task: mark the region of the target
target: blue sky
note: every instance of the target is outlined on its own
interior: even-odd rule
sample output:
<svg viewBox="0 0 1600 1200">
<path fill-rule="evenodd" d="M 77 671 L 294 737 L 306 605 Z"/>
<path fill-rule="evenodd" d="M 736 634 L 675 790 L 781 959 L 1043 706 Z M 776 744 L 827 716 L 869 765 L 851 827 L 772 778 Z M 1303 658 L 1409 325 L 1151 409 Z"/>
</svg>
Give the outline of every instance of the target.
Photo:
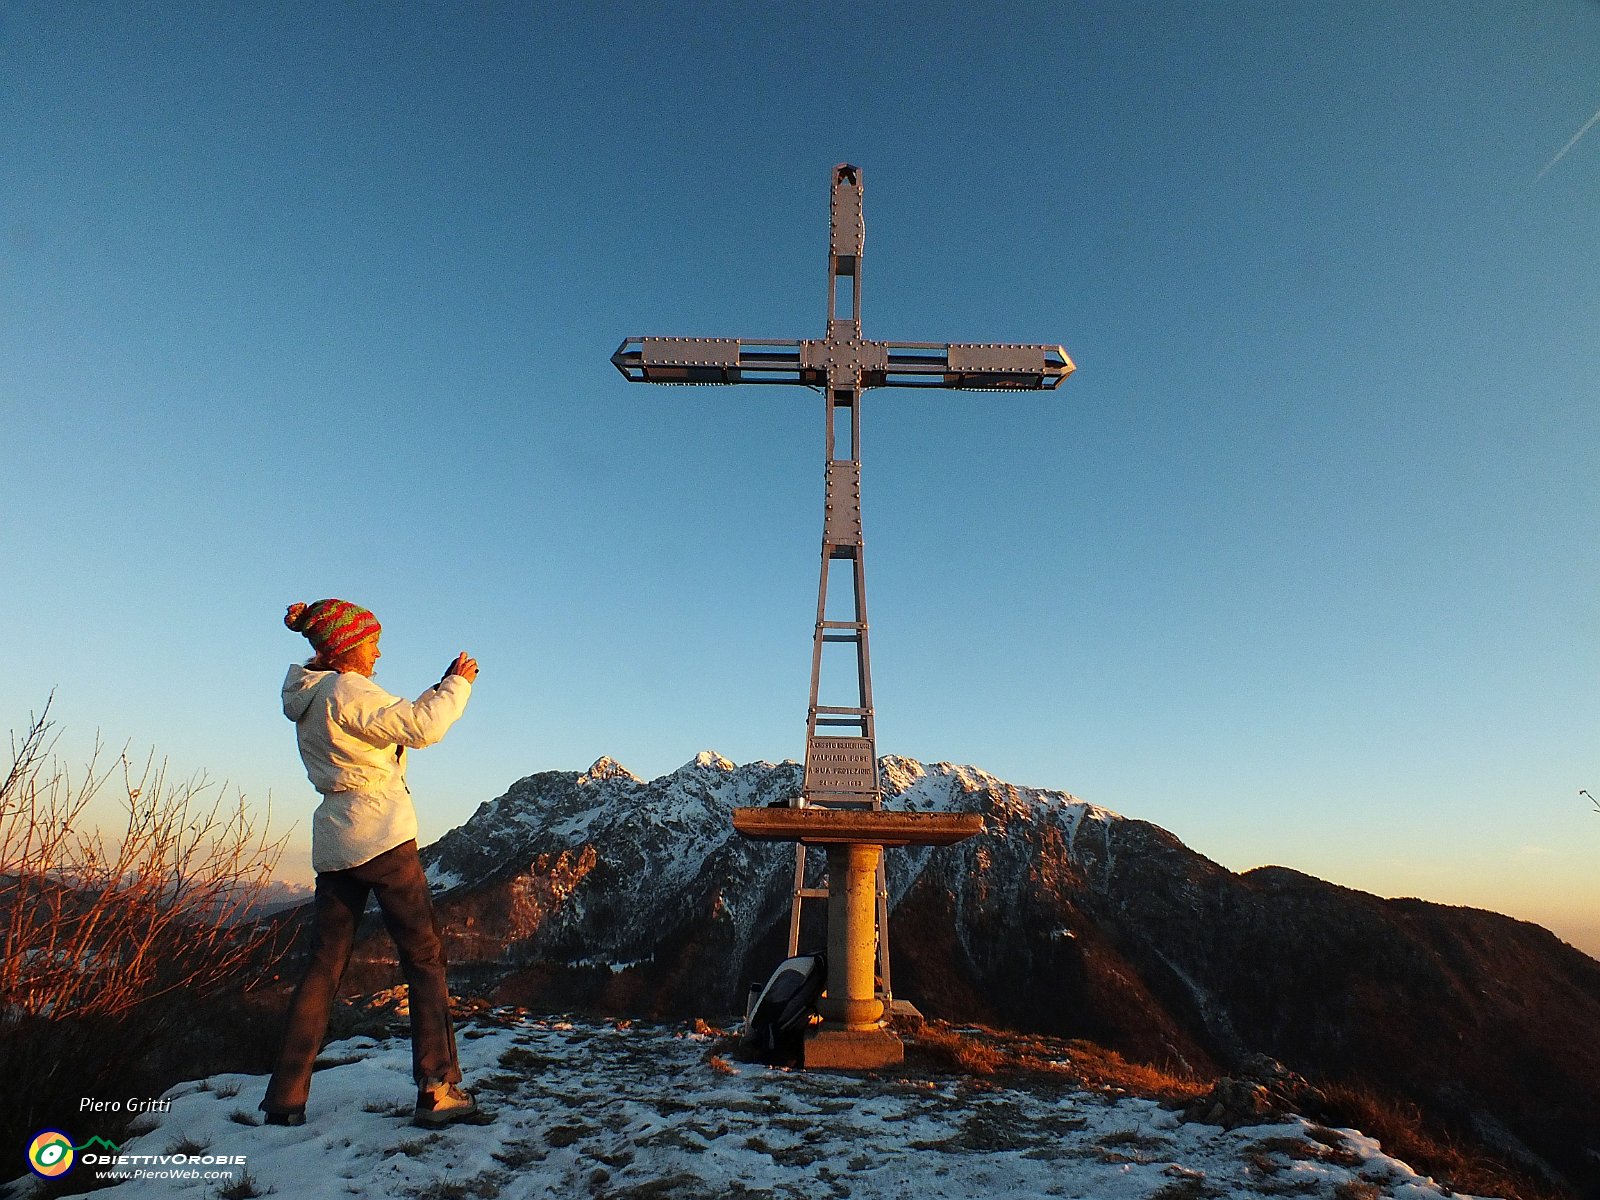
<svg viewBox="0 0 1600 1200">
<path fill-rule="evenodd" d="M 484 669 L 466 720 L 411 768 L 425 840 L 438 836 L 521 775 L 615 756 L 643 776 L 664 773 L 709 746 L 738 761 L 801 755 L 821 519 L 822 402 L 803 388 L 664 389 L 627 385 L 606 360 L 625 335 L 822 336 L 829 172 L 841 160 L 865 171 L 864 331 L 885 340 L 1061 342 L 1080 370 L 1053 394 L 868 392 L 863 495 L 879 751 L 969 763 L 1159 823 L 1229 867 L 1284 863 L 1352 886 L 1510 911 L 1600 954 L 1600 821 L 1576 790 L 1598 788 L 1600 129 L 1567 146 L 1600 106 L 1600 6 L 1450 3 L 844 5 L 106 5 L 10 4 L 0 11 L 0 596 L 13 619 L 0 647 L 0 711 L 15 729 L 51 694 L 69 760 L 95 737 L 224 779 L 301 827 L 287 869 L 304 875 L 311 797 L 277 706 L 278 681 L 305 644 L 279 624 L 286 604 L 335 594 L 372 606 L 386 626 L 380 683 L 416 695 L 465 647 Z"/>
</svg>

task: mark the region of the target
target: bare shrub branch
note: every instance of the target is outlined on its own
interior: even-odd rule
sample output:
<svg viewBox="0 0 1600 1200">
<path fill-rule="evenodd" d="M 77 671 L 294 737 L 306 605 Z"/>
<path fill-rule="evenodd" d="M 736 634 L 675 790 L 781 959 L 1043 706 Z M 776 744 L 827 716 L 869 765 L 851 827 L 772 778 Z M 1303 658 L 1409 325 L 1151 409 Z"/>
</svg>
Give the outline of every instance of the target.
<svg viewBox="0 0 1600 1200">
<path fill-rule="evenodd" d="M 206 992 L 236 977 L 270 935 L 265 926 L 242 922 L 269 882 L 287 837 L 270 837 L 270 808 L 259 820 L 241 793 L 233 795 L 201 774 L 174 784 L 153 754 L 139 767 L 124 752 L 108 765 L 98 741 L 83 774 L 76 779 L 55 754 L 48 702 L 21 738 L 11 737 L 12 762 L 0 791 L 0 905 L 4 940 L 0 950 L 0 1015 L 6 1023 L 43 1019 L 116 1017 L 175 991 Z M 122 829 L 114 837 L 88 824 L 90 802 L 114 785 L 122 804 Z"/>
</svg>

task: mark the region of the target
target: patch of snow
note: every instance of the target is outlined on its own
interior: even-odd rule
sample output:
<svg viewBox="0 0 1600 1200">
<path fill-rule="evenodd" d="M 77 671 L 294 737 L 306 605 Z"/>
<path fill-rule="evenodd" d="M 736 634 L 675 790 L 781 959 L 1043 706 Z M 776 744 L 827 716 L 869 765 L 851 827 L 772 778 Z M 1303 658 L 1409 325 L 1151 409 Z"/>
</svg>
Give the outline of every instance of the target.
<svg viewBox="0 0 1600 1200">
<path fill-rule="evenodd" d="M 242 1155 L 257 1193 L 308 1200 L 462 1195 L 531 1200 L 554 1196 L 651 1195 L 685 1197 L 846 1195 L 859 1199 L 961 1200 L 986 1195 L 1142 1200 L 1161 1192 L 1254 1200 L 1266 1190 L 1329 1198 L 1371 1185 L 1384 1200 L 1442 1200 L 1446 1193 L 1355 1131 L 1343 1132 L 1344 1156 L 1329 1156 L 1303 1120 L 1231 1130 L 1183 1122 L 1151 1100 L 957 1078 L 915 1079 L 734 1065 L 714 1056 L 715 1039 L 680 1027 L 510 1018 L 506 1026 L 467 1026 L 460 1031 L 460 1058 L 467 1085 L 500 1111 L 494 1124 L 427 1131 L 409 1125 L 414 1090 L 408 1041 L 356 1038 L 326 1046 L 323 1058 L 341 1063 L 316 1072 L 304 1128 L 257 1126 L 263 1076 L 221 1075 L 171 1089 L 172 1109 L 120 1149 L 124 1155 L 171 1156 L 181 1147 L 211 1155 Z M 146 1176 L 115 1183 L 117 1200 L 180 1195 L 206 1200 L 220 1192 L 218 1179 Z M 41 1183 L 29 1177 L 10 1186 L 12 1200 L 33 1196 Z"/>
<path fill-rule="evenodd" d="M 589 958 L 573 960 L 572 965 L 578 967 L 604 967 L 614 974 L 619 974 L 630 969 L 650 964 L 654 961 L 654 954 L 630 961 L 613 961 Z"/>
<path fill-rule="evenodd" d="M 458 885 L 463 881 L 460 876 L 443 868 L 440 864 L 435 863 L 424 870 L 424 874 L 431 891 L 445 891 Z"/>
</svg>

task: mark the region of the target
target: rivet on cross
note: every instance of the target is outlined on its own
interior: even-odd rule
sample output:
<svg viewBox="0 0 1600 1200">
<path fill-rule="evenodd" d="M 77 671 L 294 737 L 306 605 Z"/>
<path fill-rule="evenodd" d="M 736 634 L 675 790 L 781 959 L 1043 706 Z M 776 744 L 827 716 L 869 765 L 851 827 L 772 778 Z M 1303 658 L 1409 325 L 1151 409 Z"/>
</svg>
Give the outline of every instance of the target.
<svg viewBox="0 0 1600 1200">
<path fill-rule="evenodd" d="M 851 164 L 838 164 L 832 175 L 828 318 L 823 340 L 795 340 L 629 337 L 611 359 L 629 381 L 665 384 L 796 383 L 822 389 L 826 398 L 826 455 L 822 561 L 814 635 L 802 805 L 877 810 L 881 805 L 870 673 L 860 498 L 859 400 L 868 387 L 911 387 L 989 390 L 1038 390 L 1058 387 L 1075 366 L 1060 345 L 882 342 L 862 338 L 860 312 L 864 227 L 861 170 Z M 842 643 L 854 647 L 856 689 L 853 704 L 819 704 L 825 646 Z M 886 892 L 880 859 L 877 870 L 877 955 L 881 997 L 891 999 Z M 805 845 L 798 845 L 790 925 L 790 954 L 797 952 L 802 900 L 828 896 L 827 889 L 805 887 Z M 831 565 L 850 563 L 850 619 L 830 619 L 827 603 Z"/>
</svg>

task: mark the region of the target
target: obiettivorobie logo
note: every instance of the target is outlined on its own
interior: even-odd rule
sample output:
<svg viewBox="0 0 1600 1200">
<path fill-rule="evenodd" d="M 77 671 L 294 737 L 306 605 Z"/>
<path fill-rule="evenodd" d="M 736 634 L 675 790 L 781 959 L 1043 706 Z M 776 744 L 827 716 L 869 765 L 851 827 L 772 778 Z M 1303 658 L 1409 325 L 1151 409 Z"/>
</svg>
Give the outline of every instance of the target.
<svg viewBox="0 0 1600 1200">
<path fill-rule="evenodd" d="M 69 1136 L 59 1130 L 45 1130 L 35 1135 L 28 1147 L 28 1163 L 35 1174 L 47 1178 L 58 1178 L 67 1174 L 80 1161 L 85 1165 L 120 1168 L 139 1167 L 132 1177 L 141 1178 L 201 1177 L 196 1173 L 181 1168 L 202 1166 L 227 1168 L 246 1165 L 247 1157 L 243 1155 L 124 1155 L 118 1144 L 97 1136 L 80 1145 L 74 1145 Z M 232 1171 L 209 1171 L 204 1178 L 231 1177 Z M 145 1169 L 154 1166 L 162 1169 L 153 1171 Z"/>
</svg>

